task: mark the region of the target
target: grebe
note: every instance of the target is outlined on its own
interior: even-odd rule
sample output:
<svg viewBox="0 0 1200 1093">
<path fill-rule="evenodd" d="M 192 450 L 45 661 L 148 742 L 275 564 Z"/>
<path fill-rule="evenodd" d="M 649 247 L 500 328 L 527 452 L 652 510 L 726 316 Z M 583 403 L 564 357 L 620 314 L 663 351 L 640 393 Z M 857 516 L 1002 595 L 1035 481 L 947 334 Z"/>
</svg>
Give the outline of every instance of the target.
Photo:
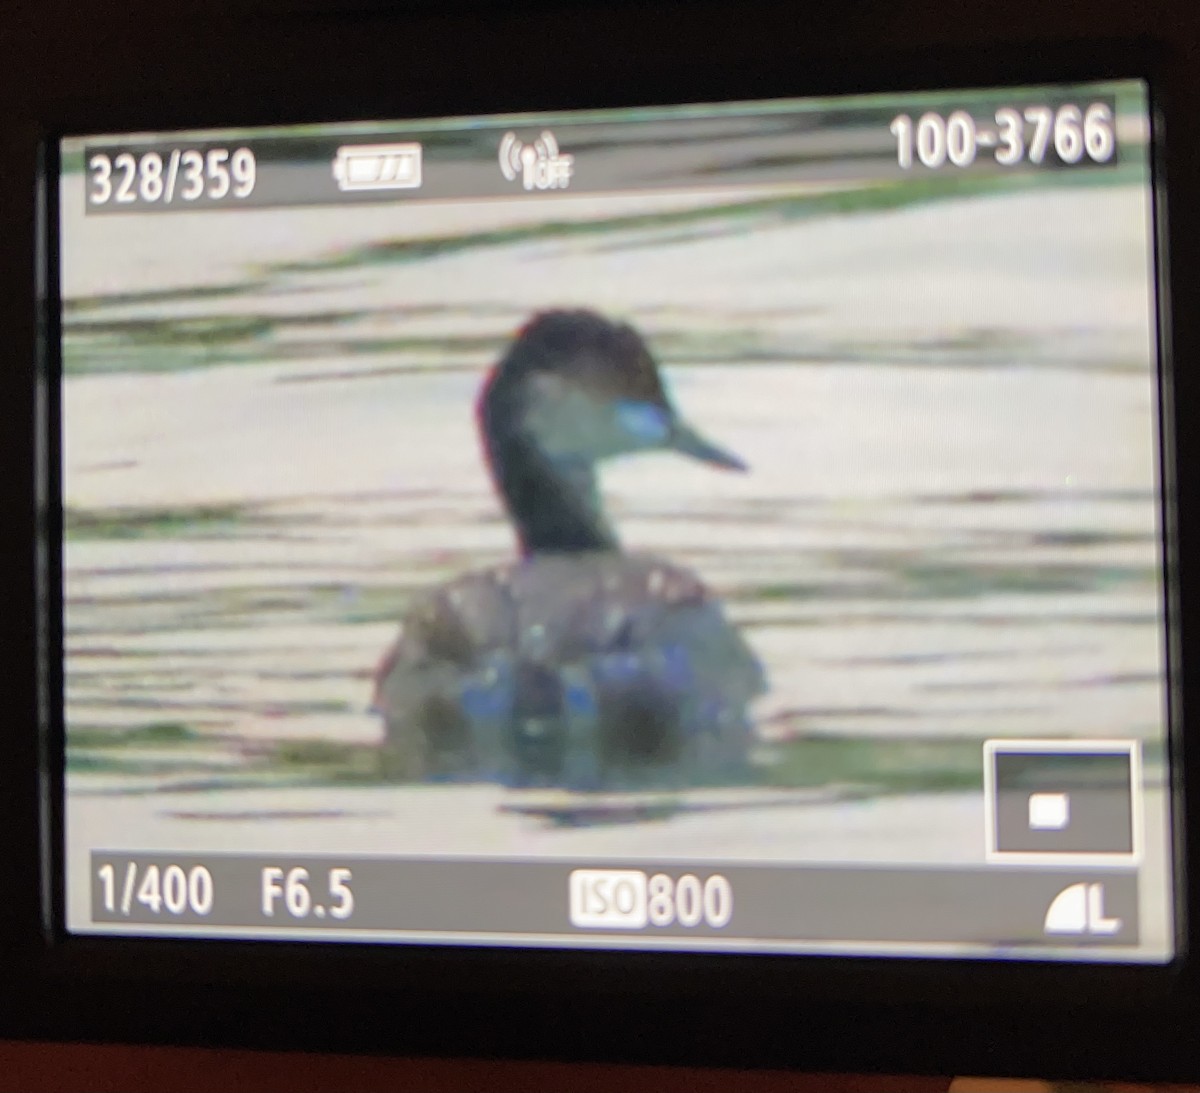
<svg viewBox="0 0 1200 1093">
<path fill-rule="evenodd" d="M 697 575 L 659 557 L 622 551 L 602 505 L 595 468 L 605 460 L 642 451 L 671 450 L 724 469 L 745 470 L 743 462 L 706 440 L 682 420 L 667 397 L 654 357 L 635 329 L 583 309 L 538 313 L 523 327 L 483 384 L 475 413 L 493 483 L 516 531 L 521 556 L 513 563 L 468 573 L 417 597 L 376 674 L 374 706 L 384 716 L 383 769 L 389 778 L 494 781 L 510 786 L 551 785 L 580 790 L 645 788 L 721 782 L 744 773 L 753 736 L 748 707 L 766 688 L 762 666 Z"/>
</svg>

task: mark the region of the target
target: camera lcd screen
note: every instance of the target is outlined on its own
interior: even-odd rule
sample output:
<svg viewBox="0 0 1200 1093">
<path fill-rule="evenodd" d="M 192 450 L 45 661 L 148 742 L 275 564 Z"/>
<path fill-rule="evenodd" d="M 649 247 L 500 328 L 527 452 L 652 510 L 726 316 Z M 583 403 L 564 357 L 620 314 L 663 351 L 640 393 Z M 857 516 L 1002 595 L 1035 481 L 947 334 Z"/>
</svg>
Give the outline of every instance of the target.
<svg viewBox="0 0 1200 1093">
<path fill-rule="evenodd" d="M 513 115 L 67 137 L 60 142 L 59 215 L 65 885 L 67 930 L 79 934 L 1160 962 L 1175 955 L 1167 758 L 1166 574 L 1151 109 L 1141 81 Z"/>
</svg>

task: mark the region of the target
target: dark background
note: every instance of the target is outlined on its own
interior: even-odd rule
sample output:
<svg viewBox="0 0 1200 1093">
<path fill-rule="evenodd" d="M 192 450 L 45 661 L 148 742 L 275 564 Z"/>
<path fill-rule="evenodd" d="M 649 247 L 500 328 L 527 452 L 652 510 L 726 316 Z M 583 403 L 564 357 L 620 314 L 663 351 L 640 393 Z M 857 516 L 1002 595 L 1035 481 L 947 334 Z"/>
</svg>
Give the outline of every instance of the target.
<svg viewBox="0 0 1200 1093">
<path fill-rule="evenodd" d="M 8 697 L 0 791 L 0 1031 L 14 1036 L 166 1040 L 183 1042 L 326 1048 L 355 1041 L 369 1022 L 377 1046 L 391 1027 L 394 1052 L 456 1055 L 549 1054 L 565 1059 L 666 1056 L 676 1063 L 801 1061 L 813 1068 L 1131 1075 L 1165 1077 L 1200 1073 L 1200 988 L 1193 969 L 1141 1007 L 1120 969 L 1074 971 L 1049 979 L 1060 992 L 1034 1013 L 1021 1008 L 1014 977 L 971 968 L 914 979 L 909 1001 L 887 974 L 865 968 L 821 994 L 819 974 L 806 977 L 807 1009 L 784 990 L 768 1036 L 729 1020 L 730 1006 L 719 1007 L 721 975 L 699 975 L 696 1005 L 677 994 L 672 1012 L 626 1000 L 627 1012 L 599 1037 L 592 1001 L 620 985 L 577 978 L 576 996 L 546 994 L 526 1013 L 468 1014 L 458 1028 L 436 1032 L 425 1020 L 454 1021 L 453 991 L 438 1009 L 394 992 L 350 1000 L 322 989 L 242 994 L 197 952 L 147 948 L 142 971 L 161 960 L 159 983 L 142 988 L 95 958 L 91 988 L 28 977 L 38 957 L 38 847 L 33 830 L 36 795 L 32 429 L 30 367 L 34 148 L 41 127 L 87 128 L 94 120 L 124 118 L 123 128 L 335 119 L 353 102 L 361 113 L 409 117 L 453 101 L 461 110 L 574 106 L 600 89 L 627 89 L 627 102 L 666 97 L 677 74 L 736 72 L 739 95 L 792 93 L 853 87 L 868 53 L 896 72 L 926 71 L 928 83 L 966 79 L 1013 56 L 1012 75 L 1065 45 L 1079 58 L 1106 53 L 1098 39 L 1149 40 L 1167 49 L 1177 123 L 1172 182 L 1182 187 L 1172 208 L 1178 359 L 1189 359 L 1199 266 L 1200 174 L 1191 141 L 1199 141 L 1200 5 L 1193 0 L 1145 2 L 843 0 L 835 5 L 766 2 L 694 3 L 330 3 L 326 0 L 33 1 L 0 6 L 0 406 L 0 654 Z M 261 1059 L 240 1055 L 84 1054 L 51 1048 L 6 1048 L 0 1072 L 23 1088 L 186 1088 L 271 1086 Z M 651 1071 L 425 1064 L 336 1072 L 296 1061 L 288 1088 L 656 1088 L 731 1088 L 729 1073 L 695 1076 L 677 1085 Z M 1180 432 L 1183 558 L 1193 555 L 1187 471 L 1197 456 L 1186 428 Z M 759 997 L 743 967 L 736 980 L 757 1015 L 771 1014 L 771 990 Z M 1185 578 L 1181 583 L 1184 649 L 1200 615 Z M 1180 407 L 1200 406 L 1185 368 L 1175 382 Z M 790 1088 L 790 1078 L 761 1074 L 745 1081 L 746 1089 Z M 1189 764 L 1200 770 L 1200 738 L 1187 744 Z M 520 1018 L 542 1025 L 540 1036 L 520 1033 Z M 323 966 L 333 975 L 342 957 L 333 953 Z M 1190 904 L 1200 907 L 1193 870 Z M 519 966 L 531 978 L 539 964 Z"/>
</svg>

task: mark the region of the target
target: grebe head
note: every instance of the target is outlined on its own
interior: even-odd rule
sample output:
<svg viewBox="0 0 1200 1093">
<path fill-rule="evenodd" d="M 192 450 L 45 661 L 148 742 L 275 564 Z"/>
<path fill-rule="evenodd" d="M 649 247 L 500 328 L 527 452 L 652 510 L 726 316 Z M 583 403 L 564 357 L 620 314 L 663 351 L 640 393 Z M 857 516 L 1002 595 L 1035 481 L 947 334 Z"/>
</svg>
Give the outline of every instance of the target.
<svg viewBox="0 0 1200 1093">
<path fill-rule="evenodd" d="M 617 549 L 617 538 L 605 515 L 596 482 L 595 465 L 606 459 L 646 451 L 674 451 L 722 468 L 744 470 L 741 460 L 705 439 L 682 419 L 667 397 L 656 361 L 636 330 L 588 310 L 555 310 L 537 314 L 521 329 L 483 385 L 476 410 L 492 479 L 514 523 L 523 555 Z"/>
<path fill-rule="evenodd" d="M 557 310 L 539 313 L 522 328 L 486 382 L 480 400 L 480 425 L 486 437 L 508 442 L 519 436 L 552 463 L 564 466 L 591 465 L 617 456 L 653 450 L 673 451 L 726 469 L 745 470 L 742 460 L 705 439 L 681 418 L 667 396 L 655 359 L 641 336 L 630 325 L 614 322 L 589 310 Z"/>
</svg>

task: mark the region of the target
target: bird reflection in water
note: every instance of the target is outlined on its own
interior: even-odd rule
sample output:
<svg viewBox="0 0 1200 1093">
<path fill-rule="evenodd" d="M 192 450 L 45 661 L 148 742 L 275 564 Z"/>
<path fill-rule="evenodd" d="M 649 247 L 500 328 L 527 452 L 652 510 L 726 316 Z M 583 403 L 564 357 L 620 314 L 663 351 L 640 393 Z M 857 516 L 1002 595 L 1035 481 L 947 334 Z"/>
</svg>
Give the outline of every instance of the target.
<svg viewBox="0 0 1200 1093">
<path fill-rule="evenodd" d="M 612 790 L 702 785 L 733 781 L 745 775 L 754 732 L 748 707 L 766 689 L 763 667 L 697 575 L 658 556 L 623 551 L 603 508 L 596 468 L 604 461 L 651 451 L 676 452 L 721 469 L 744 471 L 744 463 L 696 433 L 673 408 L 652 353 L 635 329 L 584 309 L 536 314 L 519 332 L 481 387 L 476 417 L 493 483 L 517 534 L 520 556 L 515 562 L 462 575 L 418 597 L 376 673 L 375 706 L 386 722 L 381 754 L 386 775 L 399 780 L 493 781 L 510 786 L 555 786 L 573 790 Z"/>
</svg>

